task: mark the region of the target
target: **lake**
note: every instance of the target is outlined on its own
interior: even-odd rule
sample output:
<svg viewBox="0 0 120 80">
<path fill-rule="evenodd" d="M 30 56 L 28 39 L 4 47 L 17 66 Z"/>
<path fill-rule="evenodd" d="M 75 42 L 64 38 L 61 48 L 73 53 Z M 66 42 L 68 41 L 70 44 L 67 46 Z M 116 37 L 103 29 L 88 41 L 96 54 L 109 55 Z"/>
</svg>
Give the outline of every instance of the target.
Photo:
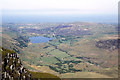
<svg viewBox="0 0 120 80">
<path fill-rule="evenodd" d="M 33 43 L 43 43 L 48 42 L 48 41 L 53 39 L 54 38 L 50 38 L 41 36 L 38 36 L 34 37 L 29 37 L 29 38 L 32 44 Z"/>
</svg>

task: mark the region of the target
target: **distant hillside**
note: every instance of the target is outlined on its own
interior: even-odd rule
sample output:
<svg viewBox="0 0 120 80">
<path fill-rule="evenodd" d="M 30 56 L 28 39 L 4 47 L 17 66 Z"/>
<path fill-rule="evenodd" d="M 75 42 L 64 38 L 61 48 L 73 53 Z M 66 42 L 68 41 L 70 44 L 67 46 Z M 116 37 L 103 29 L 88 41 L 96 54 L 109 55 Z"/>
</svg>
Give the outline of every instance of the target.
<svg viewBox="0 0 120 80">
<path fill-rule="evenodd" d="M 16 32 L 13 27 L 12 29 L 10 28 L 5 27 L 3 28 L 2 29 L 2 36 L 0 36 L 1 39 L 2 37 L 2 47 L 10 50 L 14 50 L 15 52 L 20 53 L 20 52 L 23 47 L 27 47 L 28 45 L 29 40 L 28 37 L 20 35 L 22 34 L 18 32 L 16 28 Z"/>
<path fill-rule="evenodd" d="M 40 80 L 51 80 L 52 77 L 52 80 L 60 80 L 60 78 L 54 75 L 48 73 L 36 72 L 32 72 L 27 69 L 22 65 L 21 61 L 18 56 L 14 51 L 12 51 L 2 48 L 0 48 L 0 49 L 2 53 L 2 79 L 18 79 L 22 80 L 20 79 L 24 80 L 28 80 L 39 79 L 40 77 Z"/>
</svg>

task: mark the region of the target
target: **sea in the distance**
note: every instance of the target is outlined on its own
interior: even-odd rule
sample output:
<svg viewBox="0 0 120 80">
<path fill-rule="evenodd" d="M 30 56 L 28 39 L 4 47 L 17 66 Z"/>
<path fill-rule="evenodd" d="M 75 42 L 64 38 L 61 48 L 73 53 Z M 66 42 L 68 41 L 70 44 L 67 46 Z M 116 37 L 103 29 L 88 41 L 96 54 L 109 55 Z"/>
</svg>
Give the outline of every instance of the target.
<svg viewBox="0 0 120 80">
<path fill-rule="evenodd" d="M 5 23 L 45 23 L 54 22 L 58 23 L 62 22 L 60 23 L 65 22 L 63 23 L 70 22 L 90 22 L 101 23 L 105 23 L 110 24 L 108 23 L 112 24 L 110 23 L 116 23 L 118 22 L 118 18 L 117 15 L 4 15 L 3 13 L 2 18 L 2 22 Z"/>
</svg>

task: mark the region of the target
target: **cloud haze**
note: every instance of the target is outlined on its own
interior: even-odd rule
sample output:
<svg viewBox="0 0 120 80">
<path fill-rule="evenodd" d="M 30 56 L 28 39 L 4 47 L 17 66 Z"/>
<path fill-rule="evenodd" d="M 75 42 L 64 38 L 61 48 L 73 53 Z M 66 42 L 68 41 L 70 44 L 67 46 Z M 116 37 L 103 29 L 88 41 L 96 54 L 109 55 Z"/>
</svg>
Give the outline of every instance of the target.
<svg viewBox="0 0 120 80">
<path fill-rule="evenodd" d="M 117 14 L 118 2 L 120 0 L 2 0 L 1 3 L 3 12 L 9 13 L 26 14 Z"/>
</svg>

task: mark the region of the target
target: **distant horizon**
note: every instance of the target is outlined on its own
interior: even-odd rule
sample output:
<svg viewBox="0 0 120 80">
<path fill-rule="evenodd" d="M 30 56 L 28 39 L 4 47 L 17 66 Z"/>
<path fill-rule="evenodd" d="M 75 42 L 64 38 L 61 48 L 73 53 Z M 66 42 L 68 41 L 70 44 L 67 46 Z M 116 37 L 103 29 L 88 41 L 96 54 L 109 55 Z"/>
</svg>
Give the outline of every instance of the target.
<svg viewBox="0 0 120 80">
<path fill-rule="evenodd" d="M 76 22 L 87 22 L 102 23 L 109 23 L 107 24 L 112 23 L 116 23 L 117 25 L 118 21 L 118 15 L 4 15 L 3 13 L 2 18 L 2 22 L 5 23 L 61 23 Z"/>
</svg>

